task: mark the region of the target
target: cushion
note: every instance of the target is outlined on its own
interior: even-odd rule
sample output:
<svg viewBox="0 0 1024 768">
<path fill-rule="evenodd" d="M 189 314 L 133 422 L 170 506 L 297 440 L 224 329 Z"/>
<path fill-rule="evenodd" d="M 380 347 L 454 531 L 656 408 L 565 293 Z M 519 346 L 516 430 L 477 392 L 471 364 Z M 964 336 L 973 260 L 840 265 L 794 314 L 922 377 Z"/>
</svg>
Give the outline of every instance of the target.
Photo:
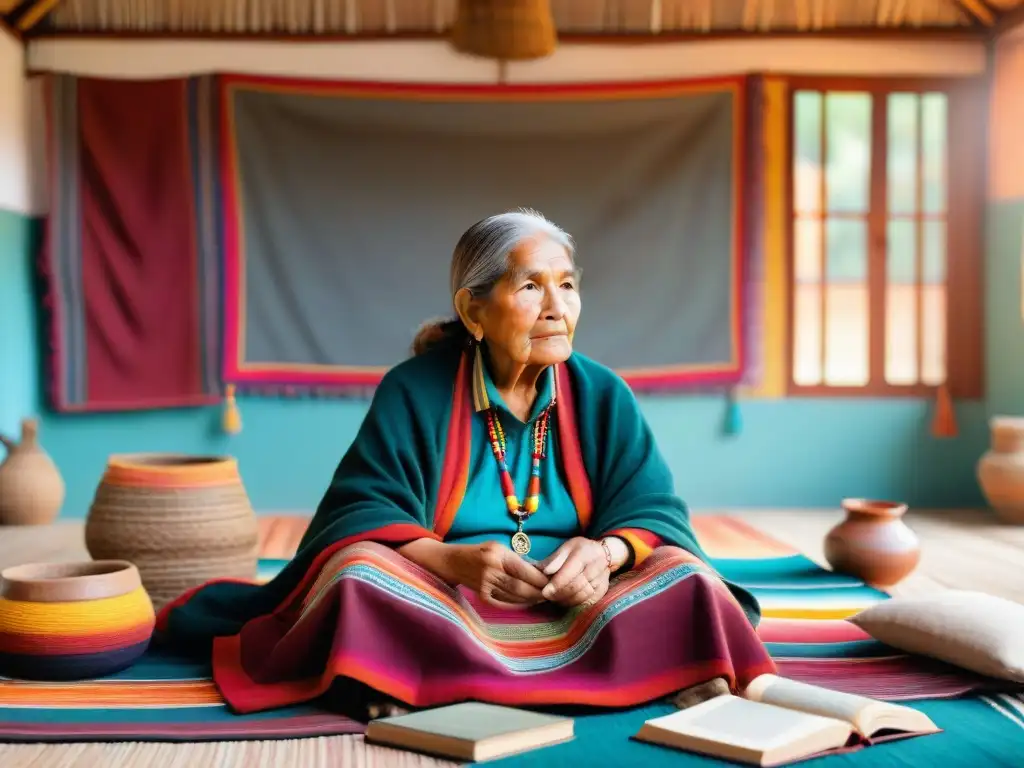
<svg viewBox="0 0 1024 768">
<path fill-rule="evenodd" d="M 924 596 L 896 597 L 874 605 L 848 619 L 878 641 L 906 652 L 934 658 L 991 677 L 1024 683 L 1024 605 L 990 595 L 970 591 L 950 590 Z"/>
</svg>

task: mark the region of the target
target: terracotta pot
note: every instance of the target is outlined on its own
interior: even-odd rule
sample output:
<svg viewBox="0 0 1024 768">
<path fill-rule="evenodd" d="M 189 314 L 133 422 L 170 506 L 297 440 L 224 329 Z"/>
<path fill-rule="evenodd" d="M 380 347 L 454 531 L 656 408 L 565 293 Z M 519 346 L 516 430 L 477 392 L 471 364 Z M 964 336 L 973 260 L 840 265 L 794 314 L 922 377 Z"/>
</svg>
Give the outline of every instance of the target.
<svg viewBox="0 0 1024 768">
<path fill-rule="evenodd" d="M 977 466 L 977 477 L 982 490 L 989 504 L 1003 522 L 1014 524 L 1024 524 L 1024 418 L 997 417 L 990 420 L 991 448 L 980 459 Z"/>
<path fill-rule="evenodd" d="M 233 458 L 168 454 L 140 454 L 111 457 L 87 516 L 85 535 L 87 549 L 95 559 L 124 559 L 135 563 L 157 610 L 186 591 L 214 579 L 255 580 L 257 571 L 258 524 Z"/>
<path fill-rule="evenodd" d="M 854 576 L 871 585 L 888 586 L 898 583 L 915 569 L 920 559 L 919 539 L 901 518 L 907 510 L 907 505 L 897 502 L 862 499 L 846 499 L 841 503 L 847 518 L 828 533 L 825 542 L 825 556 L 833 570 Z"/>
<path fill-rule="evenodd" d="M 17 442 L 0 434 L 0 442 L 6 450 L 7 455 L 0 467 L 0 525 L 37 525 L 50 524 L 57 516 L 65 498 L 65 484 L 55 464 L 39 444 L 37 421 L 25 418 L 21 423 L 21 441 Z"/>
<path fill-rule="evenodd" d="M 13 678 L 44 680 L 71 680 L 101 677 L 126 669 L 145 652 L 151 639 L 155 622 L 154 608 L 142 585 L 138 570 L 131 563 L 122 561 L 88 561 L 76 563 L 23 565 L 0 571 L 0 674 Z"/>
</svg>

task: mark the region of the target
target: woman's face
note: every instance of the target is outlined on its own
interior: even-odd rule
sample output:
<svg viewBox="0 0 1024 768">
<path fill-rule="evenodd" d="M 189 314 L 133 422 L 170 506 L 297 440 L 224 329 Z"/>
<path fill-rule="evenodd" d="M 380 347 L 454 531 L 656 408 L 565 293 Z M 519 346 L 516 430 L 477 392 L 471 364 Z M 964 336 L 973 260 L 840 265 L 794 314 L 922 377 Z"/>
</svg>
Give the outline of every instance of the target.
<svg viewBox="0 0 1024 768">
<path fill-rule="evenodd" d="M 573 336 L 581 308 L 576 269 L 564 248 L 549 238 L 534 238 L 523 241 L 512 253 L 509 273 L 496 285 L 489 296 L 479 301 L 476 318 L 491 351 L 506 356 L 513 362 L 523 365 L 551 365 L 565 361 L 571 355 Z"/>
</svg>

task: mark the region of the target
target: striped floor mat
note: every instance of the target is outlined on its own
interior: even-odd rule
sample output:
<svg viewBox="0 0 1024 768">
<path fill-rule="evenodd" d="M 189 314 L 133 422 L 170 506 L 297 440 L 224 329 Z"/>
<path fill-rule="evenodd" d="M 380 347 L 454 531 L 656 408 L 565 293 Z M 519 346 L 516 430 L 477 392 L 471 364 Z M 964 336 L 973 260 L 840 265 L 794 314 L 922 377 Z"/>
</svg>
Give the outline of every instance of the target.
<svg viewBox="0 0 1024 768">
<path fill-rule="evenodd" d="M 954 669 L 902 655 L 872 640 L 842 618 L 888 596 L 855 580 L 824 571 L 806 557 L 748 525 L 728 517 L 696 517 L 697 535 L 724 576 L 750 587 L 760 599 L 766 615 L 760 630 L 783 674 L 804 681 L 891 700 L 949 698 L 981 687 L 985 681 Z M 252 740 L 361 732 L 360 725 L 313 706 L 293 707 L 254 715 L 236 716 L 228 711 L 212 682 L 207 667 L 150 652 L 131 669 L 109 678 L 89 682 L 46 684 L 0 679 L 0 741 L 173 741 Z M 308 517 L 261 517 L 260 580 L 270 579 L 293 554 L 308 522 Z M 986 697 L 987 711 L 997 711 L 1016 722 L 1024 719 L 1019 698 Z"/>
<path fill-rule="evenodd" d="M 903 654 L 876 641 L 845 619 L 877 602 L 889 599 L 889 595 L 856 579 L 826 571 L 804 555 L 734 517 L 694 517 L 697 536 L 722 575 L 750 589 L 760 601 L 764 618 L 758 630 L 784 676 L 844 691 L 894 701 L 953 697 L 992 686 L 993 682 L 945 664 Z"/>
</svg>

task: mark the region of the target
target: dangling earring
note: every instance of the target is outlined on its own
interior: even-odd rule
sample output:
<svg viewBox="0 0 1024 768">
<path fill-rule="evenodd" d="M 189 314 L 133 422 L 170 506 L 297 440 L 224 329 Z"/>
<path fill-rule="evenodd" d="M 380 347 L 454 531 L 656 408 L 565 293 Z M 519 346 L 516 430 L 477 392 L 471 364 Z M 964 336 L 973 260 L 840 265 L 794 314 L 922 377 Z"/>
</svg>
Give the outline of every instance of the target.
<svg viewBox="0 0 1024 768">
<path fill-rule="evenodd" d="M 473 336 L 473 341 L 472 345 L 473 349 L 475 370 L 483 370 L 482 365 L 483 365 L 482 354 L 482 345 Z"/>
</svg>

